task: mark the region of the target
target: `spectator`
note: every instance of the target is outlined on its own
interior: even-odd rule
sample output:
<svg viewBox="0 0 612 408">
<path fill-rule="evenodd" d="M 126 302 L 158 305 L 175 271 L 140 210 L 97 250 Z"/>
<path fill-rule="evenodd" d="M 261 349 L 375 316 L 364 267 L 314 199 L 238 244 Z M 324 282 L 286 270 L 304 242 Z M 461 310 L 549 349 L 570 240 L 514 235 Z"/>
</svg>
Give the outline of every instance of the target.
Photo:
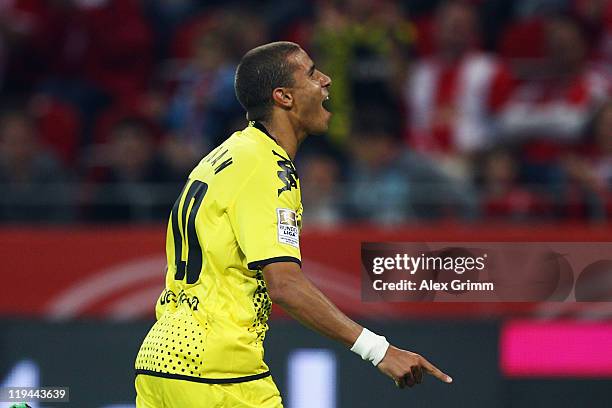
<svg viewBox="0 0 612 408">
<path fill-rule="evenodd" d="M 153 32 L 145 18 L 138 0 L 109 0 L 100 2 L 83 11 L 87 22 L 90 42 L 85 65 L 85 77 L 102 89 L 109 93 L 114 101 L 121 103 L 136 97 L 146 89 L 152 73 L 153 65 Z"/>
<path fill-rule="evenodd" d="M 605 77 L 589 69 L 585 64 L 586 50 L 584 41 L 576 24 L 565 18 L 556 18 L 549 21 L 546 32 L 547 55 L 545 62 L 547 77 L 527 81 L 515 91 L 504 112 L 502 124 L 504 133 L 513 137 L 550 137 L 559 142 L 579 140 L 592 111 L 608 96 L 609 84 Z"/>
<path fill-rule="evenodd" d="M 589 57 L 599 68 L 607 74 L 609 78 L 612 77 L 612 2 L 608 0 L 574 0 L 573 3 L 574 14 L 582 30 L 585 34 L 586 42 L 589 47 Z"/>
<path fill-rule="evenodd" d="M 561 152 L 568 149 L 580 141 L 587 124 L 595 110 L 608 95 L 609 85 L 605 77 L 587 67 L 585 63 L 586 51 L 584 42 L 577 25 L 567 18 L 554 18 L 549 21 L 546 30 L 547 55 L 544 61 L 546 77 L 526 81 L 517 88 L 504 110 L 500 124 L 505 140 L 516 145 L 524 145 L 522 156 L 527 165 L 528 181 L 546 183 L 550 185 L 559 181 L 558 159 Z"/>
<path fill-rule="evenodd" d="M 552 208 L 547 201 L 544 195 L 530 189 L 521 183 L 520 176 L 520 163 L 511 151 L 500 148 L 484 154 L 481 166 L 478 178 L 481 183 L 481 203 L 483 215 L 492 219 L 503 219 L 517 221 L 525 221 L 537 217 L 544 218 L 550 218 L 552 214 Z"/>
<path fill-rule="evenodd" d="M 164 166 L 166 173 L 165 179 L 169 182 L 179 183 L 183 183 L 191 171 L 195 166 L 203 157 L 193 146 L 180 138 L 173 135 L 165 135 L 160 144 L 160 156 Z"/>
<path fill-rule="evenodd" d="M 0 26 L 6 40 L 8 61 L 8 80 L 6 84 L 6 91 L 13 93 L 20 93 L 31 89 L 41 81 L 50 77 L 67 76 L 75 76 L 82 68 L 82 63 L 87 44 L 85 21 L 73 1 L 66 0 L 46 1 L 22 0 L 11 2 L 4 2 L 0 7 Z"/>
<path fill-rule="evenodd" d="M 301 159 L 298 165 L 300 176 L 300 181 L 302 188 L 302 200 L 304 207 L 304 226 L 334 226 L 343 221 L 343 217 L 340 199 L 343 192 L 340 186 L 340 168 L 337 160 L 329 154 L 323 153 L 312 153 Z"/>
<path fill-rule="evenodd" d="M 566 211 L 564 215 L 575 218 L 587 218 L 595 220 L 600 220 L 612 214 L 612 101 L 608 100 L 596 116 L 593 122 L 593 138 L 594 144 L 593 149 L 586 149 L 581 152 L 573 151 L 564 157 L 563 166 L 567 180 L 565 193 Z"/>
<path fill-rule="evenodd" d="M 414 219 L 436 219 L 450 217 L 472 218 L 475 214 L 474 193 L 466 182 L 452 178 L 444 174 L 433 161 L 417 153 L 398 148 L 399 140 L 399 132 L 394 122 L 392 114 L 380 108 L 371 107 L 359 114 L 352 135 L 353 162 L 347 177 L 347 213 L 352 220 L 373 221 L 385 225 L 389 225 Z"/>
<path fill-rule="evenodd" d="M 416 151 L 434 156 L 440 165 L 450 168 L 453 174 L 463 174 L 466 179 L 469 168 L 469 156 L 493 145 L 496 114 L 506 101 L 512 86 L 512 81 L 508 70 L 499 60 L 478 50 L 478 30 L 475 8 L 464 2 L 450 1 L 442 4 L 437 11 L 434 24 L 434 34 L 436 45 L 433 55 L 416 63 L 405 89 L 405 99 L 408 110 L 407 135 L 408 142 Z"/>
<path fill-rule="evenodd" d="M 607 190 L 612 190 L 612 100 L 608 100 L 607 102 L 598 113 L 594 122 L 594 136 L 597 147 L 597 151 L 599 159 L 596 167 L 597 171 L 597 178 L 601 180 L 602 186 L 605 186 Z"/>
<path fill-rule="evenodd" d="M 360 110 L 374 100 L 392 110 L 399 118 L 401 93 L 399 77 L 404 73 L 408 53 L 411 49 L 414 33 L 411 25 L 396 2 L 367 0 L 351 0 L 349 1 L 320 2 L 317 19 L 312 30 L 312 40 L 314 51 L 325 72 L 333 78 L 334 84 L 331 90 L 330 109 L 334 114 L 330 124 L 329 135 L 338 146 L 344 146 L 348 139 L 354 112 Z"/>
<path fill-rule="evenodd" d="M 97 183 L 94 187 L 92 202 L 89 203 L 88 214 L 92 219 L 100 221 L 136 221 L 165 219 L 174 196 L 180 191 L 180 185 L 171 182 L 173 178 L 157 151 L 157 143 L 149 123 L 141 119 L 128 117 L 119 121 L 111 128 L 107 143 L 102 149 L 99 160 L 102 167 L 95 176 Z"/>
<path fill-rule="evenodd" d="M 175 135 L 190 146 L 200 154 L 207 152 L 219 143 L 222 136 L 226 134 L 226 127 L 229 123 L 241 109 L 235 97 L 233 81 L 234 81 L 235 63 L 232 59 L 232 55 L 228 49 L 227 44 L 230 39 L 228 31 L 232 27 L 225 27 L 222 22 L 217 26 L 211 27 L 207 25 L 202 27 L 198 34 L 193 37 L 191 58 L 179 74 L 175 93 L 171 98 L 168 114 L 168 122 Z"/>
<path fill-rule="evenodd" d="M 183 24 L 192 16 L 196 14 L 207 5 L 202 2 L 195 0 L 148 0 L 142 4 L 148 19 L 151 23 L 156 35 L 155 41 L 156 45 L 155 50 L 159 57 L 167 55 L 170 41 L 173 33 L 177 28 Z"/>
<path fill-rule="evenodd" d="M 64 221 L 70 218 L 69 207 L 74 199 L 74 195 L 61 184 L 67 180 L 66 175 L 59 162 L 51 153 L 43 148 L 39 142 L 39 136 L 34 120 L 23 111 L 15 110 L 0 113 L 0 181 L 2 193 L 0 200 L 0 219 L 7 221 L 35 222 L 40 221 Z M 69 206 L 65 206 L 68 201 Z"/>
<path fill-rule="evenodd" d="M 54 153 L 63 163 L 66 168 L 74 168 L 76 164 L 79 154 L 81 124 L 80 117 L 76 109 L 71 105 L 45 95 L 34 95 L 30 101 L 30 110 L 37 121 L 41 140 L 46 146 L 52 149 Z"/>
</svg>

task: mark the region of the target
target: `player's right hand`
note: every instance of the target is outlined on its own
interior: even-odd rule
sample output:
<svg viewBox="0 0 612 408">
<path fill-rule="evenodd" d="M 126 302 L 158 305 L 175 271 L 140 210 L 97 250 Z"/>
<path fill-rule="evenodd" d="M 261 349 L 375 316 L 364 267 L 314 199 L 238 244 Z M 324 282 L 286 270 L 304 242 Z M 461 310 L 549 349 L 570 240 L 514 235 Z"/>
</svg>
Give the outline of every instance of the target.
<svg viewBox="0 0 612 408">
<path fill-rule="evenodd" d="M 452 378 L 440 370 L 423 357 L 418 354 L 405 350 L 400 349 L 390 345 L 383 359 L 377 366 L 380 371 L 393 379 L 399 388 L 412 387 L 416 384 L 420 384 L 423 379 L 423 372 L 427 373 L 446 383 L 452 383 Z"/>
</svg>

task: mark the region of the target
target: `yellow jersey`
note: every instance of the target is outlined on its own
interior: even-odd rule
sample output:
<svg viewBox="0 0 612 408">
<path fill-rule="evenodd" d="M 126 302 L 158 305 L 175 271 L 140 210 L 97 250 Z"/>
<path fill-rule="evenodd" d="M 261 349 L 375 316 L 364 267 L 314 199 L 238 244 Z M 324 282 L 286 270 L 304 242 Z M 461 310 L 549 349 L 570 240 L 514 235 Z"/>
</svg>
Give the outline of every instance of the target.
<svg viewBox="0 0 612 408">
<path fill-rule="evenodd" d="M 167 266 L 165 287 L 156 304 L 156 322 L 143 341 L 135 363 L 136 373 L 208 383 L 224 383 L 250 381 L 270 375 L 264 359 L 263 341 L 268 328 L 267 320 L 272 308 L 261 269 L 266 265 L 275 262 L 301 262 L 299 243 L 302 210 L 299 180 L 295 167 L 289 157 L 259 123 L 252 123 L 244 130 L 236 132 L 209 154 L 195 167 L 171 212 L 166 239 Z"/>
</svg>

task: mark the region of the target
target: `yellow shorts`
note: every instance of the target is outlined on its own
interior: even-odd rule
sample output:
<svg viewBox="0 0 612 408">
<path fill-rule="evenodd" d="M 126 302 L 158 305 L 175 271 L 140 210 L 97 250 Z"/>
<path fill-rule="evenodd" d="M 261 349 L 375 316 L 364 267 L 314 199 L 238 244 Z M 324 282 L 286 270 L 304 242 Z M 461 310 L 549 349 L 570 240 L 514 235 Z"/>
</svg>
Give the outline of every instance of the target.
<svg viewBox="0 0 612 408">
<path fill-rule="evenodd" d="M 140 374 L 135 378 L 135 385 L 137 394 L 136 403 L 136 408 L 245 408 L 249 407 L 258 408 L 282 408 L 282 402 L 280 394 L 271 376 L 256 380 L 241 383 L 219 384 L 208 384 L 176 379 L 170 379 Z"/>
</svg>

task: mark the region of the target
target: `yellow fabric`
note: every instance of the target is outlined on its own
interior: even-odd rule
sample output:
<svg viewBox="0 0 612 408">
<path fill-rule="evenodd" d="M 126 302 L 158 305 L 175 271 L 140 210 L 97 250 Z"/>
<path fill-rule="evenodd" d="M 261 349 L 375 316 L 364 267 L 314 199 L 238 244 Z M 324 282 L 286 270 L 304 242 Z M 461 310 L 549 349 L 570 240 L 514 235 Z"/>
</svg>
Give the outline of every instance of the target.
<svg viewBox="0 0 612 408">
<path fill-rule="evenodd" d="M 282 408 L 282 402 L 280 394 L 271 377 L 248 382 L 231 384 L 204 384 L 188 381 L 169 379 L 145 375 L 137 375 L 135 382 L 135 387 L 137 392 L 136 407 L 141 408 L 262 408 Z"/>
<path fill-rule="evenodd" d="M 166 241 L 167 263 L 166 286 L 156 305 L 157 320 L 143 342 L 135 363 L 137 372 L 165 373 L 198 378 L 229 379 L 265 373 L 269 370 L 264 361 L 263 343 L 271 306 L 260 265 L 276 261 L 301 261 L 298 239 L 302 210 L 298 176 L 286 153 L 272 138 L 252 125 L 241 131 L 235 133 L 203 159 L 190 175 L 189 180 L 171 212 Z"/>
</svg>

